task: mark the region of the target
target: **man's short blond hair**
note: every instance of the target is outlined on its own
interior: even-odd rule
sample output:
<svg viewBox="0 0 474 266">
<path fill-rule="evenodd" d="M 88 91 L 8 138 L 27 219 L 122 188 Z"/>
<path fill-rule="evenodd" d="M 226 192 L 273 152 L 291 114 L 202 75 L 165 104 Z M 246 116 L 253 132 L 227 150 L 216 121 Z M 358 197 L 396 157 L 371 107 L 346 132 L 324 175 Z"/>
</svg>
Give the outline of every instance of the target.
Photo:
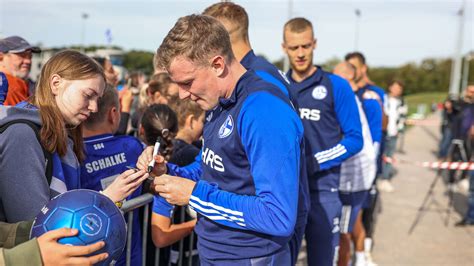
<svg viewBox="0 0 474 266">
<path fill-rule="evenodd" d="M 313 27 L 311 22 L 305 18 L 301 17 L 297 17 L 297 18 L 290 19 L 289 21 L 285 23 L 284 27 L 283 38 L 285 41 L 285 33 L 287 30 L 291 32 L 298 33 L 304 32 L 305 31 L 309 29 L 313 32 Z"/>
<path fill-rule="evenodd" d="M 209 59 L 216 55 L 220 55 L 224 57 L 228 64 L 234 60 L 233 53 L 231 47 L 229 35 L 223 25 L 217 20 L 209 16 L 194 14 L 180 18 L 169 32 L 158 49 L 154 61 L 157 69 L 168 69 L 173 59 L 179 56 L 185 57 L 193 62 L 203 66 L 209 65 Z"/>
<path fill-rule="evenodd" d="M 243 7 L 234 3 L 230 2 L 219 2 L 208 7 L 204 10 L 203 15 L 207 15 L 215 18 L 219 20 L 226 20 L 231 23 L 233 28 L 229 30 L 229 35 L 233 36 L 233 33 L 239 39 L 243 40 L 248 42 L 249 39 L 248 34 L 249 21 L 247 13 Z"/>
</svg>

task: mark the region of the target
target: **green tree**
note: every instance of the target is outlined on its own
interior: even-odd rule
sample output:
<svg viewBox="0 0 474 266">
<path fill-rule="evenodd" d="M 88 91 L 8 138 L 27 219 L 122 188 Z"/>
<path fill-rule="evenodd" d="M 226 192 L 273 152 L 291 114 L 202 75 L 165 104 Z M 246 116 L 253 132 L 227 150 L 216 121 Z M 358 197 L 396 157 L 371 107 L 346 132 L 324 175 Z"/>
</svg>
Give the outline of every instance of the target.
<svg viewBox="0 0 474 266">
<path fill-rule="evenodd" d="M 128 52 L 124 55 L 124 59 L 123 63 L 124 67 L 128 69 L 130 71 L 141 71 L 147 75 L 151 75 L 154 71 L 153 66 L 153 58 L 154 54 L 150 52 L 145 51 L 141 51 L 133 50 Z"/>
</svg>

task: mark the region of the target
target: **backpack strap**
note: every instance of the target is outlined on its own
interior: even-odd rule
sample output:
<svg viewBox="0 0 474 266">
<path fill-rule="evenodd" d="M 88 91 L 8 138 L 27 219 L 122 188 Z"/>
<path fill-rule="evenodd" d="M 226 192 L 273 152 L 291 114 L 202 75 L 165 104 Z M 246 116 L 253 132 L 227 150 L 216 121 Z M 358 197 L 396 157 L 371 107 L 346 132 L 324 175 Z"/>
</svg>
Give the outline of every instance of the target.
<svg viewBox="0 0 474 266">
<path fill-rule="evenodd" d="M 47 180 L 49 186 L 51 183 L 53 166 L 52 153 L 51 153 L 45 149 L 41 143 L 40 135 L 39 134 L 40 126 L 36 124 L 31 121 L 24 119 L 18 119 L 7 122 L 6 124 L 0 126 L 0 134 L 4 132 L 11 125 L 20 123 L 28 125 L 35 133 L 36 137 L 42 148 L 44 156 L 46 161 L 46 166 L 45 173 Z"/>
</svg>

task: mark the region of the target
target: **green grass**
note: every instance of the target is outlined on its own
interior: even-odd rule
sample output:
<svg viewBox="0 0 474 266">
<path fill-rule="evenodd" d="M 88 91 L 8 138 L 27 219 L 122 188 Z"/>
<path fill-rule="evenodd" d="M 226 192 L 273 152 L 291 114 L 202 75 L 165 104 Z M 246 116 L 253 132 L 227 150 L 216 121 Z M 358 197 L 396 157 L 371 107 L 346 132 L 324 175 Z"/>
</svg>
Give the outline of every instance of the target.
<svg viewBox="0 0 474 266">
<path fill-rule="evenodd" d="M 446 99 L 447 95 L 447 92 L 427 92 L 425 93 L 421 93 L 413 94 L 405 96 L 405 101 L 406 99 L 409 109 L 409 114 L 416 113 L 417 111 L 418 105 L 424 104 L 426 105 L 426 109 L 427 115 L 430 111 L 432 102 L 433 103 L 438 103 L 442 102 Z"/>
</svg>

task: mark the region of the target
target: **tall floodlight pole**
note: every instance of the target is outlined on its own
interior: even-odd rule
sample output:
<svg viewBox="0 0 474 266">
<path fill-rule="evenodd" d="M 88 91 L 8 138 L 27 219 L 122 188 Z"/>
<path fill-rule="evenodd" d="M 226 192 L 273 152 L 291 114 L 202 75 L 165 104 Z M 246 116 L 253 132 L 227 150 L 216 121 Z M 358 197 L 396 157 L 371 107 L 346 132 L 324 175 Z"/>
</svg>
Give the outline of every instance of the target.
<svg viewBox="0 0 474 266">
<path fill-rule="evenodd" d="M 474 51 L 470 51 L 464 58 L 464 62 L 462 78 L 461 87 L 461 91 L 464 91 L 467 87 L 469 79 L 469 74 L 470 62 L 473 58 L 474 60 Z"/>
<path fill-rule="evenodd" d="M 459 95 L 459 91 L 461 78 L 462 54 L 462 48 L 464 29 L 465 4 L 465 0 L 464 0 L 461 8 L 458 13 L 459 19 L 459 23 L 458 36 L 456 48 L 454 56 L 453 56 L 450 81 L 449 94 L 455 97 Z"/>
<path fill-rule="evenodd" d="M 355 28 L 354 45 L 354 51 L 358 51 L 359 33 L 360 23 L 361 11 L 359 9 L 355 9 L 355 16 L 356 14 L 355 23 Z"/>
<path fill-rule="evenodd" d="M 293 2 L 294 1 L 290 0 L 288 2 L 288 20 L 292 19 L 293 15 Z M 286 72 L 288 71 L 290 67 L 289 64 L 289 59 L 287 55 L 285 53 L 283 63 L 284 63 L 283 67 L 283 71 Z"/>
<path fill-rule="evenodd" d="M 81 17 L 82 19 L 82 24 L 81 41 L 81 49 L 83 53 L 85 50 L 85 37 L 86 25 L 86 21 L 89 16 L 87 13 L 82 13 Z"/>
</svg>

